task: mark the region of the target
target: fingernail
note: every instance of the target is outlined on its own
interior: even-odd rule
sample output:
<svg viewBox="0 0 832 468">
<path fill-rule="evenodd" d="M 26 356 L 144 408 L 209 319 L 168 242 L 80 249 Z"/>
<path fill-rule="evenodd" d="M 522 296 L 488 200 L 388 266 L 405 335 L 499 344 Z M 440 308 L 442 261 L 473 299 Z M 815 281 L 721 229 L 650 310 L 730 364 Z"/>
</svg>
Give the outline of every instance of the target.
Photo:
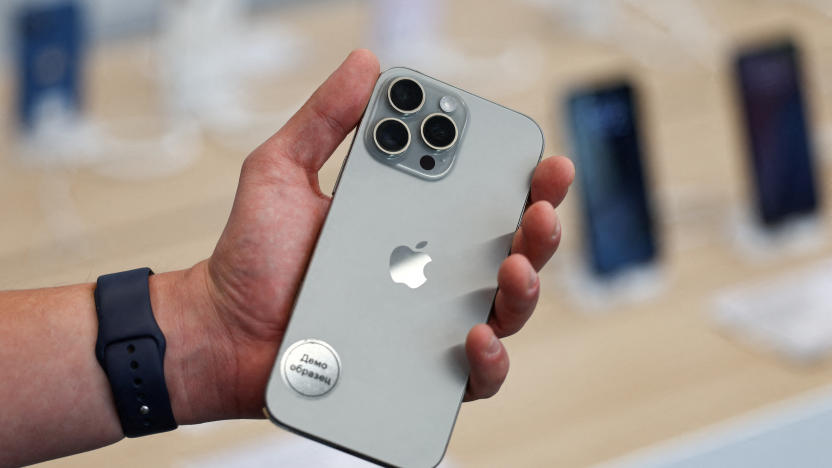
<svg viewBox="0 0 832 468">
<path fill-rule="evenodd" d="M 529 265 L 527 289 L 531 294 L 537 286 L 538 280 L 538 275 L 536 271 Z"/>
<path fill-rule="evenodd" d="M 500 350 L 500 343 L 498 338 L 493 334 L 486 350 L 486 355 L 491 356 L 497 354 Z"/>
<path fill-rule="evenodd" d="M 560 237 L 562 227 L 560 222 L 557 218 L 556 223 L 551 238 L 553 241 L 557 239 L 559 235 Z"/>
</svg>

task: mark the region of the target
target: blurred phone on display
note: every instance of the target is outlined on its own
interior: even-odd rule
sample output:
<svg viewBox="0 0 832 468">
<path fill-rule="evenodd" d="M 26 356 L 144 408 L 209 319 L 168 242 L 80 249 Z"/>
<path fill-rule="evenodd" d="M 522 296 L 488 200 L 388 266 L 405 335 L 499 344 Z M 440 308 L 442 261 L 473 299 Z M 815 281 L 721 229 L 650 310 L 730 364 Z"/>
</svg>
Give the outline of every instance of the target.
<svg viewBox="0 0 832 468">
<path fill-rule="evenodd" d="M 813 153 L 803 95 L 799 53 L 795 45 L 787 40 L 743 51 L 735 59 L 734 65 L 742 118 L 747 144 L 752 175 L 752 189 L 759 221 L 766 227 L 774 227 L 795 216 L 815 214 L 819 203 L 813 166 Z"/>
<path fill-rule="evenodd" d="M 658 254 L 655 236 L 654 218 L 650 208 L 643 164 L 643 152 L 639 134 L 635 93 L 632 86 L 624 81 L 610 85 L 572 92 L 567 101 L 567 116 L 573 140 L 573 151 L 581 193 L 587 252 L 593 272 L 599 277 L 610 277 L 622 271 L 652 263 Z"/>
<path fill-rule="evenodd" d="M 36 126 L 38 121 L 45 116 L 55 117 L 51 114 L 76 115 L 81 108 L 81 86 L 82 22 L 80 8 L 75 2 L 62 2 L 57 4 L 23 5 L 18 12 L 15 31 L 18 48 L 17 60 L 19 91 L 18 109 L 20 122 L 24 128 L 30 129 Z"/>
</svg>

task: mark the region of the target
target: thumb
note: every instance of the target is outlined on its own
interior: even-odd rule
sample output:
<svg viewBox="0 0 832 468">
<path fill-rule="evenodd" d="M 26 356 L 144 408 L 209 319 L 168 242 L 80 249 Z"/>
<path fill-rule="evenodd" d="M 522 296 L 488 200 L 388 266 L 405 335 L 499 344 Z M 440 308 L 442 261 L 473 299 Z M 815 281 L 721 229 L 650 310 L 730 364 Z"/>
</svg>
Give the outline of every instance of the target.
<svg viewBox="0 0 832 468">
<path fill-rule="evenodd" d="M 316 173 L 347 135 L 358 123 L 368 102 L 379 73 L 379 62 L 370 50 L 360 49 L 351 52 L 345 60 L 316 91 L 297 113 L 276 133 L 265 142 L 252 156 L 269 159 L 286 158 L 309 172 Z"/>
</svg>

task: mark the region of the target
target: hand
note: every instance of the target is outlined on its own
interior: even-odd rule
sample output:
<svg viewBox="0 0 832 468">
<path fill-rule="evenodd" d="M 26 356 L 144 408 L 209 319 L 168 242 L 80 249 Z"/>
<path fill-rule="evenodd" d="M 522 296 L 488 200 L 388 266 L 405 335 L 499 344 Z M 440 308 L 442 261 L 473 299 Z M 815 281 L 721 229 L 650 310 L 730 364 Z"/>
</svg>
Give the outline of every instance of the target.
<svg viewBox="0 0 832 468">
<path fill-rule="evenodd" d="M 292 304 L 330 204 L 330 197 L 320 191 L 317 175 L 320 168 L 360 119 L 379 74 L 378 62 L 371 52 L 360 50 L 352 53 L 285 126 L 248 156 L 243 164 L 239 184 L 230 218 L 211 258 L 193 268 L 204 277 L 214 311 L 228 341 L 224 349 L 234 356 L 223 360 L 229 379 L 223 387 L 236 398 L 230 405 L 234 409 L 225 417 L 250 417 L 259 415 L 264 403 L 264 390 L 280 343 L 290 317 Z M 499 389 L 507 374 L 508 356 L 499 339 L 517 332 L 531 315 L 538 297 L 540 288 L 537 272 L 557 249 L 561 231 L 554 209 L 564 197 L 575 171 L 566 158 L 548 158 L 538 166 L 532 181 L 532 201 L 515 236 L 511 255 L 503 263 L 498 275 L 499 288 L 492 316 L 488 323 L 474 327 L 467 336 L 466 349 L 471 368 L 466 400 L 489 397 Z"/>
</svg>

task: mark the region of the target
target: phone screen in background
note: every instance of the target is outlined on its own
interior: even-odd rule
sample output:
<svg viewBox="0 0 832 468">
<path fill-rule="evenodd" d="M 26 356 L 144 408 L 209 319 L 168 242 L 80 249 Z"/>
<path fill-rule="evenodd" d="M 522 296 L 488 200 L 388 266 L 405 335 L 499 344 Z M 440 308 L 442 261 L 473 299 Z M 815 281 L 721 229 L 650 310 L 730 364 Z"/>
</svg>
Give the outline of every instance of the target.
<svg viewBox="0 0 832 468">
<path fill-rule="evenodd" d="M 80 109 L 81 93 L 80 89 L 82 30 L 80 9 L 75 2 L 62 2 L 57 4 L 37 5 L 27 5 L 20 7 L 16 27 L 16 39 L 18 44 L 19 92 L 19 106 L 20 120 L 25 127 L 33 127 L 43 113 L 61 112 L 74 113 Z"/>
<path fill-rule="evenodd" d="M 740 54 L 736 61 L 736 71 L 743 117 L 750 155 L 760 220 L 766 225 L 773 226 L 793 215 L 815 212 L 818 203 L 812 164 L 812 151 L 803 99 L 798 54 L 795 46 L 789 43 L 781 44 Z"/>
<path fill-rule="evenodd" d="M 568 114 L 573 138 L 577 173 L 580 180 L 589 256 L 595 273 L 601 276 L 609 276 L 625 268 L 650 262 L 657 254 L 652 217 L 648 203 L 636 113 L 632 88 L 627 83 L 614 86 L 575 93 L 568 99 Z"/>
</svg>

